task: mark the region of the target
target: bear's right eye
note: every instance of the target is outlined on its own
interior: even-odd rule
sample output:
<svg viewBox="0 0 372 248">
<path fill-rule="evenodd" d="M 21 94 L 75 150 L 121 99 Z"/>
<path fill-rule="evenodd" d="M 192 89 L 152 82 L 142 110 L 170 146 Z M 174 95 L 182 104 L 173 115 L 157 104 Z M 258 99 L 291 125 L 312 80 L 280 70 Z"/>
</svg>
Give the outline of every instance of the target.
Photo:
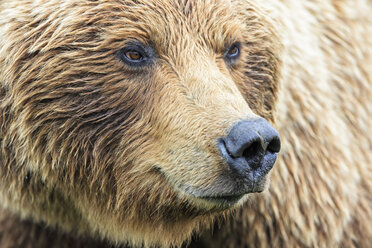
<svg viewBox="0 0 372 248">
<path fill-rule="evenodd" d="M 132 44 L 120 50 L 118 53 L 119 58 L 126 64 L 133 67 L 138 67 L 147 65 L 153 60 L 154 56 L 154 52 L 152 48 L 150 47 L 143 46 L 142 44 Z"/>
<path fill-rule="evenodd" d="M 127 57 L 125 58 L 129 60 L 132 62 L 139 62 L 143 59 L 143 55 L 139 52 L 137 51 L 132 50 L 128 51 L 123 55 Z"/>
</svg>

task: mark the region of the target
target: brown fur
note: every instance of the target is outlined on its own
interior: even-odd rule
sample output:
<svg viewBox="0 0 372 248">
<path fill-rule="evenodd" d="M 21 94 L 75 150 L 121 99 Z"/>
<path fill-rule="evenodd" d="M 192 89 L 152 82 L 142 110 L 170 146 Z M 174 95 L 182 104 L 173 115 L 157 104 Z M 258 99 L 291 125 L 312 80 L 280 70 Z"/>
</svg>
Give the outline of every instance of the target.
<svg viewBox="0 0 372 248">
<path fill-rule="evenodd" d="M 0 53 L 1 139 L 0 192 L 1 207 L 12 215 L 0 214 L 1 247 L 19 247 L 26 243 L 33 247 L 62 247 L 68 242 L 77 247 L 105 246 L 98 240 L 106 239 L 113 244 L 140 246 L 178 246 L 189 241 L 194 233 L 202 237 L 193 244 L 214 247 L 336 247 L 369 247 L 372 243 L 372 153 L 372 119 L 372 70 L 372 35 L 371 2 L 346 0 L 310 1 L 283 0 L 279 1 L 169 1 L 132 0 L 96 1 L 52 1 L 2 0 L 0 4 Z M 216 139 L 226 134 L 234 122 L 259 115 L 275 123 L 282 139 L 282 150 L 271 176 L 271 187 L 263 194 L 248 195 L 232 210 L 200 200 L 197 195 L 235 187 L 234 181 L 216 146 Z M 133 70 L 117 58 L 117 51 L 134 39 L 153 47 L 158 57 L 151 66 Z M 242 42 L 242 57 L 233 67 L 222 60 L 223 52 L 236 41 Z M 59 242 L 47 239 L 49 232 Z M 210 235 L 214 222 L 218 223 Z"/>
<path fill-rule="evenodd" d="M 106 241 L 102 241 L 84 237 L 77 237 L 71 234 L 66 234 L 62 231 L 46 227 L 44 224 L 36 224 L 27 220 L 20 220 L 17 216 L 13 216 L 7 212 L 1 212 L 0 229 L 0 243 L 2 248 L 12 248 L 16 247 L 29 248 L 56 248 L 54 247 L 63 248 L 111 248 L 118 247 L 110 244 Z M 124 246 L 119 248 L 125 248 Z"/>
</svg>

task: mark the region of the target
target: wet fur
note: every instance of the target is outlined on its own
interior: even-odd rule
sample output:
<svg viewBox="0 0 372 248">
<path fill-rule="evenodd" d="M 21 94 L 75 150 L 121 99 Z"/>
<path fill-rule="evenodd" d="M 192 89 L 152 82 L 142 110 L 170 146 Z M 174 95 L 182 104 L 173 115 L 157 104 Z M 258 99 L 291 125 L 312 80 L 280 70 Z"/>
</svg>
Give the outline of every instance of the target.
<svg viewBox="0 0 372 248">
<path fill-rule="evenodd" d="M 17 247 L 17 242 L 52 245 L 43 241 L 46 231 L 63 238 L 52 247 L 62 247 L 64 238 L 83 248 L 85 239 L 106 239 L 115 244 L 177 246 L 189 241 L 194 233 L 196 245 L 212 247 L 326 247 L 345 246 L 368 247 L 372 242 L 372 198 L 372 149 L 371 90 L 372 74 L 371 2 L 358 1 L 231 1 L 73 1 L 37 1 L 0 1 L 0 25 L 1 139 L 0 194 L 1 206 L 13 215 L 1 214 L 1 238 L 11 237 L 0 243 L 0 247 Z M 228 172 L 216 147 L 215 140 L 226 133 L 235 121 L 257 115 L 274 122 L 282 138 L 282 150 L 271 176 L 271 185 L 267 193 L 249 196 L 249 200 L 233 212 L 209 205 L 192 196 L 234 186 L 225 176 Z M 116 53 L 133 38 L 152 47 L 157 53 L 157 61 L 148 68 L 134 70 L 121 62 Z M 227 47 L 239 39 L 243 44 L 242 59 L 231 68 L 221 58 Z M 24 231 L 41 235 L 17 236 L 24 226 Z M 84 238 L 75 238 L 63 233 L 73 233 Z"/>
</svg>

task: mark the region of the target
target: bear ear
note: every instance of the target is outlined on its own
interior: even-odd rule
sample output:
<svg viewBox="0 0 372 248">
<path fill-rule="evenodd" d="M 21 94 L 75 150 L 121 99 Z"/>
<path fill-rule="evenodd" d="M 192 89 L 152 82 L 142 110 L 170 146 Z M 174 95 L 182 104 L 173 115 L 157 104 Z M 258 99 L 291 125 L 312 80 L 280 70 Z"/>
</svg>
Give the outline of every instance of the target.
<svg viewBox="0 0 372 248">
<path fill-rule="evenodd" d="M 270 18 L 269 14 L 258 6 L 249 6 L 239 5 L 244 9 L 240 9 L 239 18 L 243 21 L 242 40 L 242 48 L 244 49 L 241 58 L 243 64 L 239 70 L 241 79 L 237 83 L 243 96 L 253 111 L 260 116 L 270 121 L 274 121 L 274 114 L 280 82 L 281 74 L 280 75 L 282 46 L 277 29 L 274 22 Z"/>
</svg>

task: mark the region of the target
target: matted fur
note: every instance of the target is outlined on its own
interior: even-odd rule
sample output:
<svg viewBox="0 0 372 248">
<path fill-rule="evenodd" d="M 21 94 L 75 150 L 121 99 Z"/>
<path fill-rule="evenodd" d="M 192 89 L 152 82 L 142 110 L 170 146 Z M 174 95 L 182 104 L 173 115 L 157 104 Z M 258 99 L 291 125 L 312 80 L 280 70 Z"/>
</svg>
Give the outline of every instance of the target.
<svg viewBox="0 0 372 248">
<path fill-rule="evenodd" d="M 0 192 L 1 207 L 13 213 L 11 217 L 1 213 L 0 229 L 1 247 L 16 247 L 26 243 L 31 246 L 62 247 L 64 237 L 76 247 L 92 244 L 94 239 L 107 239 L 112 243 L 136 246 L 179 246 L 190 241 L 193 233 L 200 238 L 193 245 L 213 247 L 369 247 L 372 243 L 372 138 L 372 69 L 372 3 L 368 1 L 335 0 L 321 1 L 276 0 L 228 1 L 115 0 L 105 1 L 52 0 L 48 1 L 4 0 L 0 2 L 0 45 L 1 145 Z M 246 196 L 235 209 L 224 209 L 197 199 L 201 194 L 235 187 L 229 171 L 216 146 L 216 139 L 226 134 L 234 122 L 259 115 L 274 123 L 282 138 L 282 149 L 271 176 L 271 183 L 268 192 Z M 121 62 L 116 53 L 134 39 L 156 50 L 156 61 L 148 67 L 135 69 Z M 236 41 L 242 42 L 242 56 L 236 64 L 228 66 L 222 58 L 225 51 Z M 61 242 L 48 243 L 44 241 L 54 227 L 61 233 L 55 234 Z M 22 223 L 27 223 L 23 230 L 36 235 L 16 235 L 22 231 Z"/>
</svg>

